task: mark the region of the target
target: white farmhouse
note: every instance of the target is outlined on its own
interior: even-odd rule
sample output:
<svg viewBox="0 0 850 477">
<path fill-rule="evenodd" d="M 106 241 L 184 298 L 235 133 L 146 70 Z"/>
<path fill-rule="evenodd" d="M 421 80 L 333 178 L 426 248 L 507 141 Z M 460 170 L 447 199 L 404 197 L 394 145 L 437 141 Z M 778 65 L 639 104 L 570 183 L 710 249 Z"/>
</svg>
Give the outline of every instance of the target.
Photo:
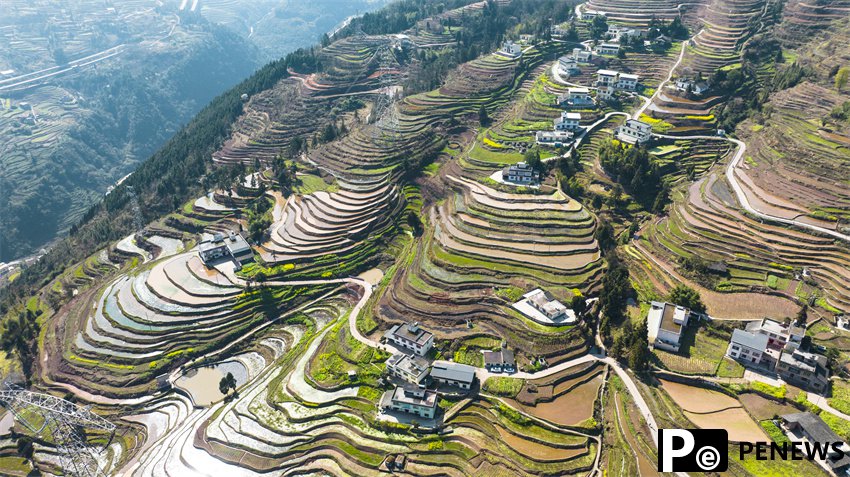
<svg viewBox="0 0 850 477">
<path fill-rule="evenodd" d="M 589 63 L 592 59 L 592 51 L 581 48 L 574 48 L 573 51 L 572 56 L 577 62 L 584 63 Z"/>
<path fill-rule="evenodd" d="M 508 40 L 503 43 L 502 48 L 498 51 L 502 55 L 511 58 L 519 58 L 522 54 L 522 50 L 520 45 Z"/>
<path fill-rule="evenodd" d="M 433 334 L 420 328 L 418 322 L 403 324 L 397 324 L 385 333 L 384 338 L 388 341 L 402 347 L 413 351 L 416 355 L 423 356 L 427 354 L 433 346 L 434 340 Z"/>
<path fill-rule="evenodd" d="M 561 56 L 558 61 L 558 68 L 561 73 L 567 75 L 572 75 L 580 73 L 577 60 L 569 56 Z"/>
<path fill-rule="evenodd" d="M 546 145 L 556 147 L 562 147 L 572 143 L 574 135 L 572 132 L 566 131 L 537 131 L 535 137 L 536 143 L 540 145 Z"/>
<path fill-rule="evenodd" d="M 572 87 L 568 89 L 567 93 L 558 97 L 558 103 L 563 106 L 577 107 L 593 105 L 594 102 L 590 94 L 590 89 L 583 87 Z"/>
<path fill-rule="evenodd" d="M 598 55 L 602 55 L 615 56 L 619 53 L 620 45 L 615 43 L 603 43 L 596 46 L 595 51 Z"/>
<path fill-rule="evenodd" d="M 575 131 L 581 128 L 580 127 L 581 113 L 566 112 L 562 112 L 561 117 L 554 121 L 554 129 L 557 131 Z"/>
<path fill-rule="evenodd" d="M 523 295 L 522 299 L 511 306 L 535 321 L 549 325 L 556 324 L 572 324 L 577 322 L 578 318 L 574 311 L 568 308 L 558 300 L 552 299 L 541 289 L 535 289 Z"/>
<path fill-rule="evenodd" d="M 639 77 L 638 75 L 623 73 L 619 73 L 616 85 L 616 88 L 621 90 L 634 91 L 637 86 Z"/>
<path fill-rule="evenodd" d="M 617 83 L 619 73 L 617 71 L 601 69 L 596 72 L 597 78 L 595 86 L 599 87 L 605 87 L 610 86 L 614 87 Z"/>
<path fill-rule="evenodd" d="M 502 177 L 504 181 L 523 185 L 536 184 L 539 180 L 540 176 L 539 172 L 535 171 L 531 166 L 524 162 L 521 162 L 505 167 L 502 172 Z"/>
<path fill-rule="evenodd" d="M 624 124 L 617 129 L 616 134 L 617 139 L 628 144 L 643 144 L 647 142 L 651 139 L 652 127 L 651 125 L 641 121 L 632 119 L 628 119 Z"/>
<path fill-rule="evenodd" d="M 656 302 L 652 302 L 650 311 L 647 318 L 648 340 L 650 347 L 657 348 L 673 352 L 678 352 L 680 346 L 682 333 L 684 329 L 687 325 L 690 312 L 687 308 L 668 303 Z"/>
<path fill-rule="evenodd" d="M 386 391 L 383 395 L 380 404 L 381 409 L 385 411 L 391 411 L 404 412 L 428 419 L 433 419 L 435 415 L 437 407 L 437 393 L 409 384 L 402 387 L 398 387 L 393 390 Z"/>
</svg>

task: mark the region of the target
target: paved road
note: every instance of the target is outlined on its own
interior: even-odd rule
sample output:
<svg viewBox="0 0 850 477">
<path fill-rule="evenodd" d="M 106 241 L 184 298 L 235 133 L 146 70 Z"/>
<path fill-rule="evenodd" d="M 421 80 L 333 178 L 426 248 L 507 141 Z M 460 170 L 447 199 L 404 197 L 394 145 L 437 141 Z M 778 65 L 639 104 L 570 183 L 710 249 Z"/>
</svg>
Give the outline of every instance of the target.
<svg viewBox="0 0 850 477">
<path fill-rule="evenodd" d="M 647 423 L 655 446 L 658 447 L 657 434 L 658 427 L 649 407 L 629 374 L 621 367 L 617 361 L 610 357 L 607 357 L 601 360 L 610 366 L 615 371 L 626 386 L 626 387 Z"/>
<path fill-rule="evenodd" d="M 850 416 L 842 412 L 835 409 L 829 405 L 826 397 L 808 391 L 807 396 L 808 400 L 816 405 L 825 411 L 847 421 L 850 421 Z"/>
<path fill-rule="evenodd" d="M 633 118 L 638 119 L 642 113 L 643 114 L 646 109 L 655 99 L 671 79 L 676 69 L 680 64 L 683 59 L 685 53 L 690 42 L 690 40 L 684 40 L 682 44 L 681 50 L 678 58 L 675 64 L 671 68 L 666 79 L 659 84 L 651 98 L 640 108 L 633 114 Z"/>
</svg>

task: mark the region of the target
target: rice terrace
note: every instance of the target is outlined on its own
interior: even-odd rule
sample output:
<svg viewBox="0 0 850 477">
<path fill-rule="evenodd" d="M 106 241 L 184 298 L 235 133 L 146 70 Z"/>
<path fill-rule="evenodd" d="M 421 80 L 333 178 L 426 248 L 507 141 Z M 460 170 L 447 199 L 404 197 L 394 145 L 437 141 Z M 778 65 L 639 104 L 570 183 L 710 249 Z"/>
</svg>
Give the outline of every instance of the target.
<svg viewBox="0 0 850 477">
<path fill-rule="evenodd" d="M 850 13 L 850 0 L 749 0 L 400 0 L 347 19 L 313 46 L 286 53 L 218 97 L 89 209 L 66 219 L 68 231 L 36 258 L 0 266 L 0 475 L 241 476 L 376 476 L 389 474 L 455 476 L 657 476 L 660 429 L 726 429 L 729 476 L 850 476 Z M 5 98 L 32 77 L 0 72 L 0 127 L 18 132 L 2 141 L 17 178 L 36 162 L 28 148 L 60 145 L 86 103 L 42 77 L 31 104 Z M 257 5 L 237 21 L 238 1 L 150 2 L 149 11 L 175 19 L 171 33 L 210 21 L 276 39 Z M 843 442 L 849 453 L 824 459 L 768 460 L 739 456 L 739 443 Z M 68 48 L 69 70 L 83 54 Z"/>
</svg>

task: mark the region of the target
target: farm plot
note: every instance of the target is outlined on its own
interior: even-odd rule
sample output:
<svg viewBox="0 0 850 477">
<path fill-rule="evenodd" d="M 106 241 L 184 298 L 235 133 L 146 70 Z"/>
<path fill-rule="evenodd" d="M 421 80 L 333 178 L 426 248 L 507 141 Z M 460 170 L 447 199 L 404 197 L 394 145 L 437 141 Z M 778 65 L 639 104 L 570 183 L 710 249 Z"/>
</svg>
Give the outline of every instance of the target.
<svg viewBox="0 0 850 477">
<path fill-rule="evenodd" d="M 794 281 L 796 273 L 804 268 L 810 270 L 815 283 L 824 297 L 820 303 L 830 309 L 850 309 L 850 290 L 847 286 L 849 256 L 844 248 L 829 239 L 816 236 L 807 232 L 759 222 L 739 212 L 735 201 L 725 182 L 715 173 L 692 184 L 683 199 L 676 201 L 668 217 L 648 226 L 638 242 L 653 255 L 673 263 L 687 261 L 705 263 L 724 263 L 727 268 L 726 272 L 707 274 L 708 280 L 702 280 L 719 292 L 754 291 L 778 292 L 794 298 L 802 285 Z M 778 304 L 782 300 L 764 298 Z"/>
<path fill-rule="evenodd" d="M 294 308 L 311 294 L 321 292 L 323 287 L 313 289 L 284 287 L 246 291 L 223 274 L 205 267 L 195 253 L 183 253 L 121 275 L 101 289 L 92 289 L 75 302 L 61 318 L 62 327 L 55 330 L 59 339 L 53 345 L 58 348 L 48 355 L 56 364 L 45 370 L 50 380 L 74 385 L 78 388 L 113 396 L 135 396 L 158 386 L 155 378 L 176 363 L 185 361 L 212 347 L 219 347 L 228 337 L 241 336 L 263 318 L 280 314 L 277 303 L 287 301 L 287 310 Z"/>
<path fill-rule="evenodd" d="M 698 427 L 709 428 L 723 428 L 727 429 L 731 441 L 742 441 L 751 442 L 768 439 L 763 430 L 749 415 L 737 399 L 722 393 L 703 388 L 662 380 L 661 384 L 663 388 L 683 411 L 685 416 Z"/>
<path fill-rule="evenodd" d="M 742 139 L 747 142 L 750 158 L 736 171 L 743 179 L 754 206 L 760 208 L 779 209 L 777 215 L 788 216 L 828 228 L 834 229 L 839 221 L 850 218 L 845 212 L 850 206 L 850 195 L 845 184 L 850 178 L 845 166 L 850 159 L 850 135 L 838 128 L 818 125 L 821 119 L 829 116 L 831 110 L 845 99 L 830 89 L 811 83 L 803 83 L 793 88 L 775 94 L 769 103 L 774 112 L 763 128 L 741 127 Z"/>
<path fill-rule="evenodd" d="M 562 426 L 580 426 L 593 416 L 599 390 L 604 378 L 605 367 L 594 363 L 571 368 L 549 377 L 525 382 L 516 396 L 505 400 L 513 406 L 532 416 L 549 421 Z"/>
<path fill-rule="evenodd" d="M 288 341 L 288 348 L 295 352 L 240 391 L 239 396 L 222 406 L 219 411 L 193 414 L 173 441 L 159 444 L 142 458 L 138 476 L 158 468 L 173 474 L 185 468 L 184 462 L 204 462 L 221 470 L 244 468 L 246 474 L 271 472 L 308 471 L 336 474 L 343 470 L 365 476 L 382 475 L 381 464 L 388 455 L 406 455 L 408 472 L 422 474 L 441 472 L 459 476 L 479 472 L 510 472 L 514 475 L 536 475 L 541 472 L 579 472 L 591 468 L 597 449 L 595 442 L 580 433 L 543 427 L 499 401 L 476 399 L 460 408 L 448 421 L 455 432 L 444 436 L 424 436 L 410 432 L 410 425 L 384 423 L 376 419 L 375 400 L 381 391 L 360 383 L 345 383 L 345 397 L 330 398 L 340 394 L 315 387 L 299 373 L 307 363 L 321 361 L 323 356 L 341 351 L 348 340 L 337 341 L 333 347 L 327 347 L 325 337 L 330 330 L 335 334 L 347 329 L 343 320 L 317 333 L 302 333 L 297 341 Z M 321 328 L 328 320 L 323 320 L 314 327 Z"/>
<path fill-rule="evenodd" d="M 394 224 L 393 218 L 398 214 L 403 203 L 399 190 L 384 179 L 378 179 L 368 182 L 353 183 L 341 182 L 339 191 L 333 192 L 319 191 L 301 196 L 293 196 L 286 202 L 270 229 L 270 239 L 262 245 L 260 253 L 265 263 L 272 265 L 281 265 L 283 269 L 290 269 L 297 265 L 300 271 L 305 272 L 305 267 L 320 269 L 338 264 L 338 258 L 344 258 L 350 267 L 355 265 L 373 249 L 375 241 L 391 231 Z"/>
<path fill-rule="evenodd" d="M 416 318 L 421 321 L 439 323 L 438 337 L 456 337 L 485 333 L 504 339 L 529 359 L 536 354 L 558 360 L 584 349 L 573 342 L 574 333 L 569 330 L 542 326 L 528 320 L 510 308 L 511 301 L 498 295 L 494 290 L 512 287 L 527 289 L 542 286 L 559 293 L 574 288 L 588 289 L 593 286 L 602 266 L 593 233 L 596 222 L 578 203 L 562 194 L 534 195 L 499 192 L 469 179 L 451 176 L 450 180 L 457 192 L 452 194 L 451 199 L 432 209 L 430 221 L 434 228 L 410 254 L 409 265 L 393 277 L 390 292 L 381 297 L 375 318 L 377 322 Z M 472 318 L 481 329 L 443 328 Z"/>
</svg>

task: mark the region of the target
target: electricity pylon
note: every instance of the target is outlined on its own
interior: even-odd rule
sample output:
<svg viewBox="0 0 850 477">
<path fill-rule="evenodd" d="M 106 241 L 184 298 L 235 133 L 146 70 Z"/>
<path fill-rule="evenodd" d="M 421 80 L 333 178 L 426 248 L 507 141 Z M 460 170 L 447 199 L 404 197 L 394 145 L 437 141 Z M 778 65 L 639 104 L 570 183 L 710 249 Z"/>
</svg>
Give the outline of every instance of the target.
<svg viewBox="0 0 850 477">
<path fill-rule="evenodd" d="M 78 406 L 66 400 L 46 394 L 29 391 L 10 385 L 8 390 L 0 391 L 0 405 L 7 408 L 19 423 L 26 427 L 35 435 L 44 436 L 55 444 L 64 473 L 78 477 L 98 477 L 105 476 L 99 465 L 97 456 L 102 450 L 90 445 L 85 437 L 84 429 L 92 429 L 110 433 L 110 442 L 114 435 L 115 425 L 92 412 L 89 406 Z"/>
</svg>

